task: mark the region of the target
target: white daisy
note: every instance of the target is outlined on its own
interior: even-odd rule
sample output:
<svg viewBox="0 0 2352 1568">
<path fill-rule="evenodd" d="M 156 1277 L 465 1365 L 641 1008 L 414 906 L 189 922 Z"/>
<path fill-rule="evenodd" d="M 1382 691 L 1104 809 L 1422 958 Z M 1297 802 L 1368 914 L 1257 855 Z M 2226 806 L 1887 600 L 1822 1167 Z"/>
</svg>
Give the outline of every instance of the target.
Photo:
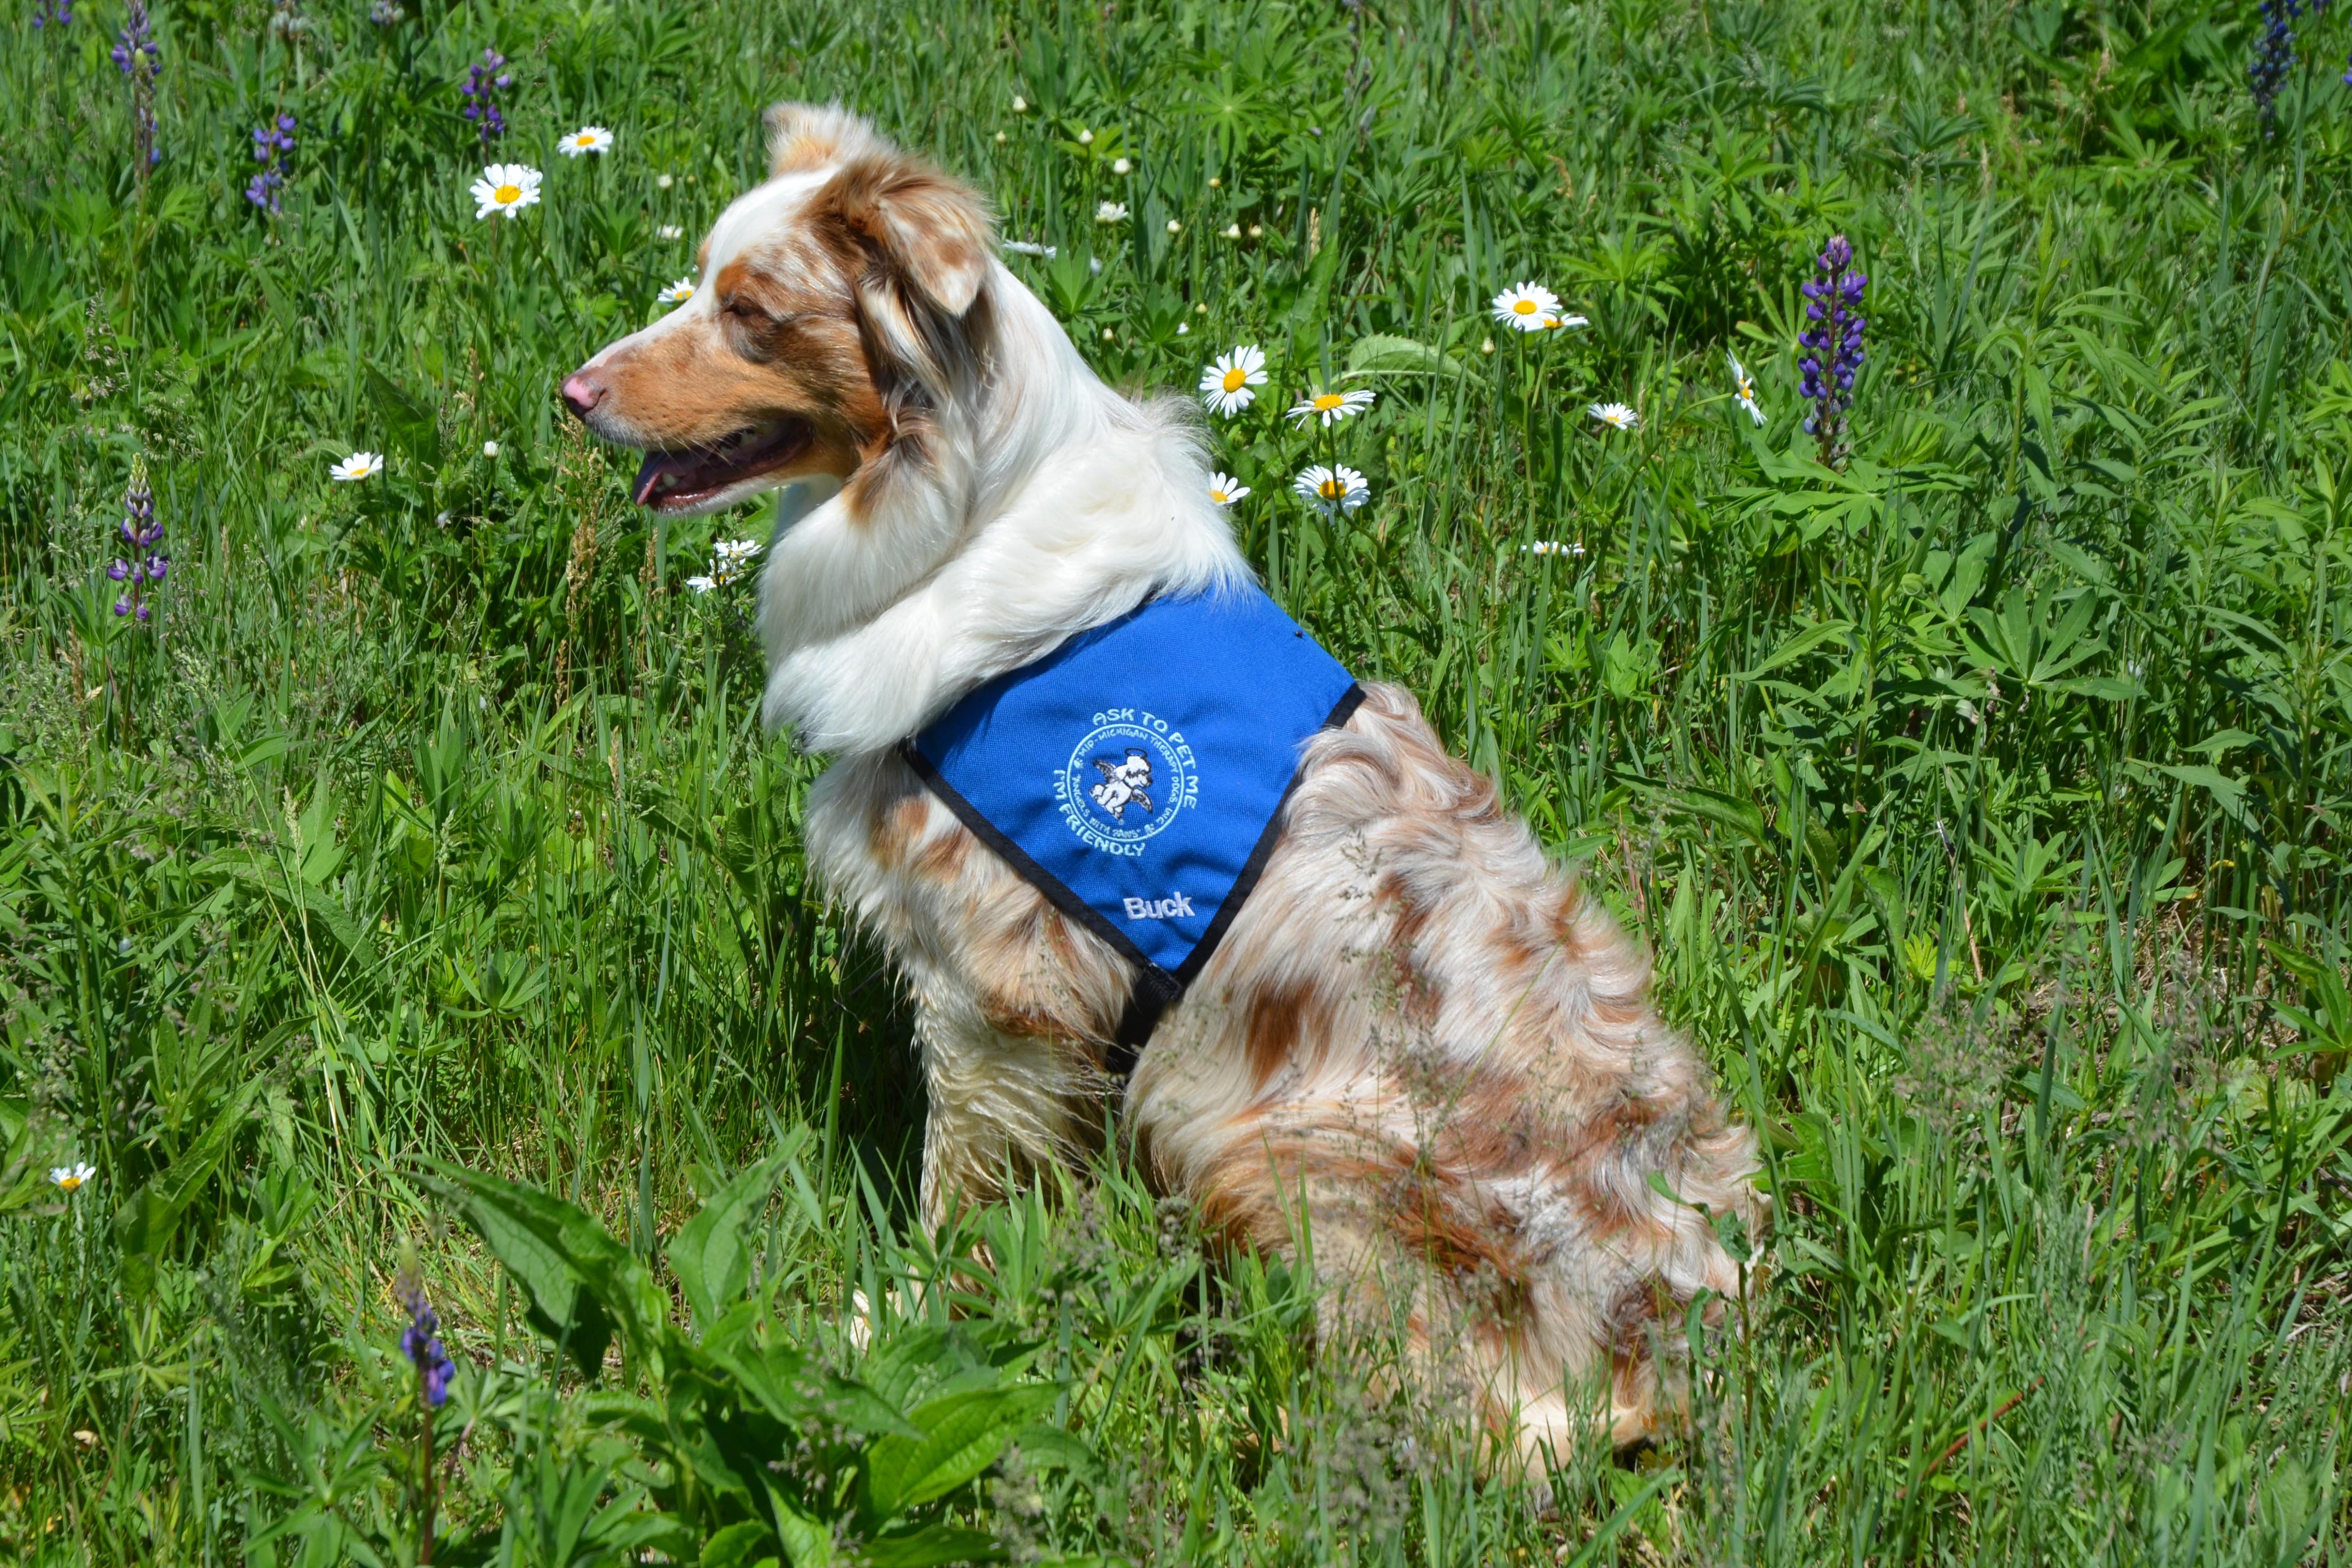
<svg viewBox="0 0 2352 1568">
<path fill-rule="evenodd" d="M 1546 540 L 1521 546 L 1521 552 L 1539 555 L 1563 555 L 1582 556 L 1585 552 L 1585 548 L 1580 542 L 1567 542 L 1552 540 Z"/>
<path fill-rule="evenodd" d="M 1581 328 L 1589 324 L 1588 319 L 1581 315 L 1570 313 L 1554 316 L 1546 320 L 1542 324 L 1544 330 L 1556 331 Z"/>
<path fill-rule="evenodd" d="M 1198 389 L 1210 411 L 1230 416 L 1247 407 L 1255 398 L 1255 387 L 1265 384 L 1265 357 L 1259 346 L 1246 343 L 1219 356 L 1202 371 Z"/>
<path fill-rule="evenodd" d="M 1288 416 L 1298 421 L 1318 417 L 1326 428 L 1370 406 L 1377 395 L 1370 389 L 1354 389 L 1343 393 L 1325 391 L 1318 391 L 1289 410 Z"/>
<path fill-rule="evenodd" d="M 658 227 L 657 232 L 658 237 L 664 240 L 676 240 L 682 237 L 684 232 L 681 226 L 672 225 L 663 225 Z"/>
<path fill-rule="evenodd" d="M 1251 493 L 1250 489 L 1223 472 L 1212 473 L 1208 485 L 1208 494 L 1213 504 L 1222 507 L 1230 506 Z"/>
<path fill-rule="evenodd" d="M 335 482 L 354 482 L 366 479 L 382 471 L 384 466 L 384 459 L 382 454 L 362 450 L 354 452 L 345 459 L 331 467 L 330 477 Z"/>
<path fill-rule="evenodd" d="M 49 1177 L 53 1184 L 68 1194 L 71 1194 L 92 1179 L 97 1174 L 95 1167 L 86 1163 L 77 1163 L 72 1164 L 51 1168 Z"/>
<path fill-rule="evenodd" d="M 1327 515 L 1353 510 L 1361 506 L 1369 497 L 1368 484 L 1361 473 L 1345 466 L 1309 465 L 1294 479 L 1294 490 Z"/>
<path fill-rule="evenodd" d="M 1727 355 L 1728 365 L 1734 381 L 1737 400 L 1748 414 L 1756 426 L 1762 426 L 1769 421 L 1756 397 L 1753 380 L 1735 355 Z"/>
<path fill-rule="evenodd" d="M 1129 209 L 1124 204 L 1108 201 L 1099 202 L 1095 216 L 1098 225 L 1111 225 L 1125 221 L 1129 216 Z"/>
<path fill-rule="evenodd" d="M 1561 315 L 1559 299 L 1549 289 L 1535 281 L 1522 281 L 1497 294 L 1492 301 L 1492 313 L 1496 321 L 1523 331 L 1542 331 L 1552 319 Z"/>
<path fill-rule="evenodd" d="M 1588 407 L 1590 416 L 1616 430 L 1628 431 L 1638 428 L 1639 419 L 1634 410 L 1621 403 L 1593 404 Z"/>
<path fill-rule="evenodd" d="M 695 291 L 695 285 L 691 278 L 680 278 L 660 291 L 656 297 L 657 302 L 677 304 L 684 302 L 691 298 Z"/>
<path fill-rule="evenodd" d="M 495 440 L 486 440 L 481 447 L 482 455 L 486 459 L 495 459 L 499 456 L 500 448 L 499 444 Z"/>
<path fill-rule="evenodd" d="M 713 590 L 716 585 L 714 579 L 708 575 L 695 575 L 687 579 L 686 585 L 691 590 L 698 595 L 708 594 Z"/>
<path fill-rule="evenodd" d="M 751 558 L 761 549 L 761 542 L 751 539 L 719 540 L 713 544 L 714 558 L 711 578 L 717 585 L 730 584 L 746 576 L 751 569 Z"/>
<path fill-rule="evenodd" d="M 521 209 L 539 202 L 541 175 L 538 170 L 519 164 L 494 164 L 484 167 L 482 177 L 474 182 L 469 192 L 478 203 L 478 221 L 499 214 L 511 217 Z"/>
<path fill-rule="evenodd" d="M 1115 158 L 1112 167 L 1113 173 L 1118 175 L 1128 175 L 1131 171 L 1132 165 L 1130 160 L 1125 157 Z"/>
<path fill-rule="evenodd" d="M 586 153 L 602 154 L 609 151 L 614 142 L 614 133 L 605 128 L 590 124 L 562 139 L 558 146 L 559 153 L 568 157 L 576 158 Z"/>
</svg>

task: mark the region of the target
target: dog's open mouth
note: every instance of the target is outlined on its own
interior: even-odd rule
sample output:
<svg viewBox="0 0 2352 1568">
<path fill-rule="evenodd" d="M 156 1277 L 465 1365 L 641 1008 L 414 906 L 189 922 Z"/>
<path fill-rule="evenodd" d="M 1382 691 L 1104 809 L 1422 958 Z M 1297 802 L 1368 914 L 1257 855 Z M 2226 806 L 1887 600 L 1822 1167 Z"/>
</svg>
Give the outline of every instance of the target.
<svg viewBox="0 0 2352 1568">
<path fill-rule="evenodd" d="M 706 502 L 731 487 L 789 464 L 809 445 L 814 430 L 805 421 L 786 417 L 745 427 L 712 444 L 672 451 L 647 451 L 636 478 L 635 502 L 659 510 L 684 510 Z"/>
</svg>

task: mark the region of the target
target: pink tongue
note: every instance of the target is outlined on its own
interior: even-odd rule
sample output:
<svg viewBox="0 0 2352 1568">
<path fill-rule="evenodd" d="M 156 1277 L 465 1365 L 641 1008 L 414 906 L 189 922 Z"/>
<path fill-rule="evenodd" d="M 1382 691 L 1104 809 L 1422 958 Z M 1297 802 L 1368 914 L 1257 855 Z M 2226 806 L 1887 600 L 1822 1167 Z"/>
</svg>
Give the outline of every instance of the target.
<svg viewBox="0 0 2352 1568">
<path fill-rule="evenodd" d="M 698 465 L 698 459 L 695 454 L 648 452 L 642 462 L 635 484 L 635 503 L 641 505 L 648 504 L 659 479 L 666 475 L 688 473 Z"/>
</svg>

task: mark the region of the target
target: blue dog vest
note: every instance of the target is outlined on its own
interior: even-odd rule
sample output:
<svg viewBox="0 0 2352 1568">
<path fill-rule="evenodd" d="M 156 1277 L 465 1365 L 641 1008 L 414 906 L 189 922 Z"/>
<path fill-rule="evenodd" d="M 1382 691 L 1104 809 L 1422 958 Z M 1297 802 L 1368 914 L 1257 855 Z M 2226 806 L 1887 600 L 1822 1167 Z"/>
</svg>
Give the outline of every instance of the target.
<svg viewBox="0 0 2352 1568">
<path fill-rule="evenodd" d="M 1127 1073 L 1160 1016 L 1206 964 L 1262 872 L 1308 738 L 1347 721 L 1364 695 L 1349 673 L 1255 585 L 1240 591 L 1151 601 L 1117 620 L 1071 638 L 1040 660 L 982 685 L 905 746 L 908 762 L 962 822 L 1063 911 L 1101 936 L 1139 968 L 1135 989 L 1110 1045 L 1109 1066 Z"/>
</svg>

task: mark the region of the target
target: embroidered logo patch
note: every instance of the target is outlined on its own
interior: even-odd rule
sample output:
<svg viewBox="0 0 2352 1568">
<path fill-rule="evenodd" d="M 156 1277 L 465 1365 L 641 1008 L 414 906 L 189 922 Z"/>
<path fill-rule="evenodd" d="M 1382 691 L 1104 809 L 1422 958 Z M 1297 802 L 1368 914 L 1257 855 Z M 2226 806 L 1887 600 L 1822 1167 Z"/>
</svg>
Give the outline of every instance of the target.
<svg viewBox="0 0 2352 1568">
<path fill-rule="evenodd" d="M 1198 782 L 1194 752 L 1181 731 L 1146 710 L 1118 707 L 1094 713 L 1090 731 L 1074 747 L 1054 784 L 1056 803 L 1066 825 L 1084 844 L 1112 856 L 1139 857 L 1147 841 L 1167 828 L 1185 810 L 1198 804 Z"/>
</svg>

